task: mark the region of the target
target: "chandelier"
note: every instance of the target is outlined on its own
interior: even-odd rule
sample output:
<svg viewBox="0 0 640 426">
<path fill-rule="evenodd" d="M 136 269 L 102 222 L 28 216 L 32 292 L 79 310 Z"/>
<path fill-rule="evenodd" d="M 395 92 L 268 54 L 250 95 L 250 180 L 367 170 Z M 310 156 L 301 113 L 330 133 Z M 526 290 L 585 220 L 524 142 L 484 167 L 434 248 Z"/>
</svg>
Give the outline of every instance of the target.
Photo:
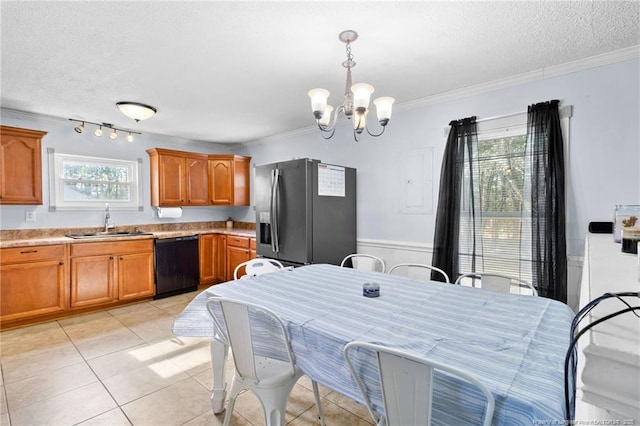
<svg viewBox="0 0 640 426">
<path fill-rule="evenodd" d="M 369 110 L 370 95 L 374 92 L 374 87 L 366 83 L 360 83 L 352 84 L 351 70 L 355 65 L 351 51 L 351 43 L 358 39 L 357 31 L 347 30 L 339 33 L 339 40 L 346 44 L 347 59 L 341 65 L 347 69 L 345 92 L 345 98 L 342 104 L 337 108 L 333 115 L 334 108 L 327 103 L 330 93 L 327 89 L 317 88 L 312 89 L 307 93 L 311 100 L 311 107 L 318 126 L 324 139 L 330 139 L 334 134 L 339 115 L 343 114 L 353 121 L 353 131 L 354 139 L 358 142 L 358 137 L 365 129 L 369 135 L 376 137 L 382 135 L 391 117 L 392 107 L 395 99 L 391 97 L 380 97 L 373 101 L 376 107 L 378 121 L 382 128 L 379 133 L 372 133 L 366 125 L 366 121 Z"/>
</svg>

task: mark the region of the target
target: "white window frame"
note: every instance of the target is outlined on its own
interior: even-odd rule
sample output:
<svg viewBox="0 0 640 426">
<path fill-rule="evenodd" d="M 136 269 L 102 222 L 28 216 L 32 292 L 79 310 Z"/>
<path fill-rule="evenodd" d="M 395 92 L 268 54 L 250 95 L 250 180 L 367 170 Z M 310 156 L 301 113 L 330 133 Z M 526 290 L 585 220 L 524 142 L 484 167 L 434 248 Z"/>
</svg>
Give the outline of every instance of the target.
<svg viewBox="0 0 640 426">
<path fill-rule="evenodd" d="M 478 142 L 488 140 L 509 137 L 526 134 L 527 130 L 527 112 L 522 112 L 499 117 L 480 120 L 477 123 L 477 136 Z M 565 192 L 570 186 L 569 160 L 570 152 L 570 119 L 572 116 L 572 105 L 566 105 L 559 108 L 560 123 L 563 136 L 564 148 L 565 172 Z M 567 202 L 565 213 L 566 218 L 570 218 L 570 206 Z M 569 229 L 569 221 L 567 220 L 567 229 Z"/>
<path fill-rule="evenodd" d="M 56 153 L 54 149 L 48 147 L 49 171 L 49 185 L 50 189 L 49 204 L 49 211 L 74 211 L 97 210 L 104 210 L 106 201 L 109 203 L 109 208 L 113 210 L 137 210 L 142 211 L 143 207 L 141 202 L 142 192 L 142 181 L 141 177 L 142 163 L 141 157 L 134 161 L 72 154 Z M 62 177 L 62 166 L 64 161 L 85 162 L 92 164 L 102 164 L 117 167 L 125 167 L 129 168 L 129 176 L 131 176 L 131 181 L 123 184 L 129 185 L 130 193 L 130 197 L 129 201 L 109 200 L 64 201 L 64 180 Z"/>
</svg>

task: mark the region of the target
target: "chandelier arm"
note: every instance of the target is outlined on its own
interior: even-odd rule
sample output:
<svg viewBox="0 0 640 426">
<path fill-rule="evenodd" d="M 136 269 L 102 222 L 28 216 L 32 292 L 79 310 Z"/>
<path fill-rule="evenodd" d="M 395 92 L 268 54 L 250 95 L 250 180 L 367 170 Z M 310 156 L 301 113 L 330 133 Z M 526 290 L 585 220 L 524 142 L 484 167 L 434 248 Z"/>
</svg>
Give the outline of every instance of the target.
<svg viewBox="0 0 640 426">
<path fill-rule="evenodd" d="M 376 134 L 374 134 L 370 132 L 368 127 L 366 127 L 367 133 L 371 136 L 376 137 L 380 136 L 385 132 L 386 126 L 382 126 L 382 129 L 380 133 Z"/>
<path fill-rule="evenodd" d="M 358 135 L 359 134 L 355 131 L 357 130 L 353 130 L 353 134 L 355 142 L 359 142 Z"/>
<path fill-rule="evenodd" d="M 334 133 L 336 132 L 336 128 L 334 125 L 332 129 L 325 128 L 323 129 L 318 123 L 318 127 L 320 130 L 320 136 L 322 136 L 322 140 L 323 139 L 327 140 L 332 138 Z M 325 133 L 330 133 L 330 135 L 329 136 L 325 136 Z"/>
<path fill-rule="evenodd" d="M 338 117 L 339 119 L 340 114 L 344 114 L 344 106 L 340 105 L 336 110 L 334 115 L 332 119 L 328 125 L 324 126 L 320 125 L 319 120 L 317 120 L 317 122 L 318 126 L 321 131 L 321 132 L 326 133 L 331 132 L 331 136 L 328 138 L 332 137 L 334 132 L 337 125 Z"/>
</svg>

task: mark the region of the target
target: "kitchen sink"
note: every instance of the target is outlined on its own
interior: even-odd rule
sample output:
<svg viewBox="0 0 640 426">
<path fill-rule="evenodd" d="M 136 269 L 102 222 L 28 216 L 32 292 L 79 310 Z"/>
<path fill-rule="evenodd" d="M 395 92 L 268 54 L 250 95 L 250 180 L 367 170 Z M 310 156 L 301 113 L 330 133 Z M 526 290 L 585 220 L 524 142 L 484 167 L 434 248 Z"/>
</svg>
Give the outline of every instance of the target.
<svg viewBox="0 0 640 426">
<path fill-rule="evenodd" d="M 150 232 L 134 231 L 123 231 L 121 232 L 98 232 L 92 233 L 74 234 L 66 235 L 68 237 L 76 239 L 99 238 L 122 237 L 134 236 L 145 235 L 154 235 Z"/>
</svg>

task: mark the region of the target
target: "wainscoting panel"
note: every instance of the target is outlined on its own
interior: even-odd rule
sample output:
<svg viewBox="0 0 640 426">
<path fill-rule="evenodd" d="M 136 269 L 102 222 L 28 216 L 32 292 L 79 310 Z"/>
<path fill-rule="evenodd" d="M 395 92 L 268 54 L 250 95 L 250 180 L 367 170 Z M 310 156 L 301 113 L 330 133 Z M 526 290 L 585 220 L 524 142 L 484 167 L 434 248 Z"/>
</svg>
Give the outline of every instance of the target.
<svg viewBox="0 0 640 426">
<path fill-rule="evenodd" d="M 385 262 L 387 271 L 394 265 L 400 263 L 422 263 L 431 265 L 432 260 L 433 248 L 431 244 L 385 240 L 359 239 L 357 242 L 357 252 L 361 253 L 374 255 L 382 258 Z M 568 304 L 576 313 L 578 308 L 579 295 L 583 261 L 581 257 L 571 256 L 568 259 Z"/>
</svg>

